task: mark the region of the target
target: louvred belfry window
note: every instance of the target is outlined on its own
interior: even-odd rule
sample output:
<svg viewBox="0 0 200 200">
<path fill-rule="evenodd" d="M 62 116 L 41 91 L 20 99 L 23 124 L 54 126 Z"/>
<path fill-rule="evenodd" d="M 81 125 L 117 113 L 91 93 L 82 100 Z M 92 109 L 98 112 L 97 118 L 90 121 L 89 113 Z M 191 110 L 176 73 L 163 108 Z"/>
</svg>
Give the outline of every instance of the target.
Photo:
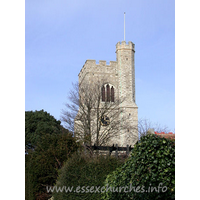
<svg viewBox="0 0 200 200">
<path fill-rule="evenodd" d="M 105 87 L 103 85 L 102 90 L 102 101 L 105 102 Z"/>
<path fill-rule="evenodd" d="M 114 102 L 114 98 L 115 94 L 114 91 L 114 87 L 112 85 L 108 84 L 107 84 L 103 86 L 102 85 L 101 92 L 101 98 L 102 102 Z"/>
<path fill-rule="evenodd" d="M 114 102 L 114 89 L 112 85 L 111 90 L 111 102 Z"/>
<path fill-rule="evenodd" d="M 110 102 L 110 87 L 107 83 L 106 89 L 107 93 L 107 102 Z"/>
</svg>

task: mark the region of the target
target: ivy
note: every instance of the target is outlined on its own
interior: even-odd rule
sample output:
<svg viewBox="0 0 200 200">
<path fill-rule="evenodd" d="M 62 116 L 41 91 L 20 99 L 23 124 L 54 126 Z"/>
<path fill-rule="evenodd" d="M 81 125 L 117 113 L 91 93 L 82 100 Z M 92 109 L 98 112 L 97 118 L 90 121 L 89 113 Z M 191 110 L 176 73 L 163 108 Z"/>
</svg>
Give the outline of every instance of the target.
<svg viewBox="0 0 200 200">
<path fill-rule="evenodd" d="M 149 135 L 142 137 L 140 141 L 135 145 L 132 151 L 131 155 L 124 165 L 108 175 L 105 181 L 104 185 L 108 185 L 114 187 L 123 187 L 128 186 L 130 189 L 130 185 L 135 187 L 146 188 L 140 191 L 134 190 L 127 192 L 114 192 L 109 191 L 102 194 L 102 200 L 127 199 L 134 199 L 141 200 L 145 199 L 149 200 L 154 199 L 154 200 L 161 199 L 175 199 L 175 144 L 172 140 L 160 137 L 156 135 L 149 134 Z M 162 187 L 158 191 L 158 186 Z"/>
</svg>

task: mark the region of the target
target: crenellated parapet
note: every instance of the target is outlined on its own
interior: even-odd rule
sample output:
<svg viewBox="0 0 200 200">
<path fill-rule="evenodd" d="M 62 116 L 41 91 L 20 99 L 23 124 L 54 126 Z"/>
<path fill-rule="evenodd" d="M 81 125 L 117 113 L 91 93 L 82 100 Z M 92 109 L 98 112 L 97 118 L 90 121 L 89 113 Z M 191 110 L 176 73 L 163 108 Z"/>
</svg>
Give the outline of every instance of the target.
<svg viewBox="0 0 200 200">
<path fill-rule="evenodd" d="M 119 41 L 116 45 L 116 51 L 121 50 L 128 50 L 129 49 L 134 51 L 135 53 L 135 44 L 130 41 L 127 43 L 124 41 L 120 42 Z"/>
<path fill-rule="evenodd" d="M 115 61 L 110 61 L 108 65 L 107 61 L 103 60 L 99 60 L 99 62 L 98 62 L 95 60 L 86 60 L 86 61 L 81 70 L 78 76 L 79 76 L 79 82 L 81 82 L 84 78 L 86 74 L 91 73 L 102 73 L 106 74 L 104 73 L 115 74 L 116 72 L 117 66 L 117 62 Z"/>
</svg>

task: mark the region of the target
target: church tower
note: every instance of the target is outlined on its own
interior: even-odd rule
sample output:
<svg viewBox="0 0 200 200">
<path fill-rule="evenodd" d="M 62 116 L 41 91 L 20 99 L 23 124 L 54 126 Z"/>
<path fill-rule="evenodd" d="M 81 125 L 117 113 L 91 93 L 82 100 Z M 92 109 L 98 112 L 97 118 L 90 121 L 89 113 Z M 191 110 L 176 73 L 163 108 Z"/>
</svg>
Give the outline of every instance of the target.
<svg viewBox="0 0 200 200">
<path fill-rule="evenodd" d="M 99 127 L 100 131 L 99 134 L 103 133 L 107 129 L 110 131 L 114 129 L 111 124 L 117 124 L 115 131 L 116 133 L 108 145 L 117 144 L 119 146 L 134 145 L 138 139 L 138 108 L 135 101 L 136 100 L 135 95 L 135 45 L 131 42 L 125 43 L 127 42 L 123 41 L 116 44 L 116 61 L 110 61 L 109 63 L 104 60 L 101 60 L 97 63 L 96 60 L 87 60 L 83 66 L 79 74 L 79 87 L 85 84 L 88 86 L 87 92 L 88 90 L 89 92 L 96 83 L 100 82 L 100 88 L 93 92 L 100 91 L 101 95 L 99 109 L 104 107 L 109 104 L 111 106 L 103 116 L 101 116 L 101 119 L 106 119 L 105 123 L 101 121 L 103 127 Z M 99 124 L 99 114 L 95 117 L 94 115 L 92 123 L 90 127 L 90 131 L 94 136 L 96 133 L 96 128 Z M 112 123 L 113 116 L 111 112 L 112 108 L 112 104 L 114 106 L 117 100 L 121 101 L 118 108 L 112 111 L 117 112 L 119 109 L 119 114 Z M 81 120 L 77 121 L 78 117 L 76 117 L 75 132 L 79 132 L 85 133 L 85 130 L 77 128 L 82 124 Z M 84 91 L 82 95 L 79 90 L 79 96 L 86 96 Z M 94 107 L 93 110 L 95 115 L 98 109 Z M 80 108 L 77 116 L 82 114 Z M 92 138 L 92 143 L 95 144 L 95 136 L 93 140 Z"/>
</svg>

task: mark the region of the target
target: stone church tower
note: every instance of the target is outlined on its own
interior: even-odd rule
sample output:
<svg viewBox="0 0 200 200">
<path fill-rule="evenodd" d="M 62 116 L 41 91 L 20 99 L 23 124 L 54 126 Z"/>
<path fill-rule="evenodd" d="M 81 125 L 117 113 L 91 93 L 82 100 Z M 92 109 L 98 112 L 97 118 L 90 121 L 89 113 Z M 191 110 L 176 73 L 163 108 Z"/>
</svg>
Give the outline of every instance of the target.
<svg viewBox="0 0 200 200">
<path fill-rule="evenodd" d="M 108 100 L 112 103 L 117 99 L 125 99 L 119 106 L 123 111 L 122 115 L 119 115 L 119 119 L 125 116 L 127 120 L 126 119 L 126 123 L 132 124 L 129 126 L 127 125 L 126 129 L 119 129 L 120 135 L 117 137 L 112 139 L 112 141 L 110 145 L 114 144 L 118 144 L 118 146 L 134 145 L 137 140 L 138 136 L 138 132 L 137 128 L 138 124 L 138 108 L 135 101 L 135 45 L 131 42 L 126 43 L 125 41 L 120 42 L 116 43 L 116 61 L 110 61 L 108 65 L 106 61 L 100 60 L 97 64 L 96 60 L 86 60 L 84 65 L 79 74 L 79 85 L 86 83 L 93 84 L 99 80 L 102 82 L 102 94 L 101 101 L 104 102 Z M 132 135 L 132 138 L 126 137 L 128 135 Z M 119 122 L 123 124 L 124 122 Z"/>
</svg>

